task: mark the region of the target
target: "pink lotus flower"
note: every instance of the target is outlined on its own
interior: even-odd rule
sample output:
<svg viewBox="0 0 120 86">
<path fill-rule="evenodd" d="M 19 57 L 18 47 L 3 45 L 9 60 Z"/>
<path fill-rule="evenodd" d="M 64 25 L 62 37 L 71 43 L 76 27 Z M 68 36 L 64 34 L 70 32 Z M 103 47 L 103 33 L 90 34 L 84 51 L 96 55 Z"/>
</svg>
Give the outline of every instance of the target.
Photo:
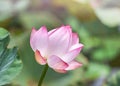
<svg viewBox="0 0 120 86">
<path fill-rule="evenodd" d="M 37 30 L 33 28 L 31 34 L 30 40 L 30 44 L 32 48 L 35 53 L 35 58 L 38 63 L 42 65 L 48 64 L 49 67 L 54 69 L 56 71 L 60 73 L 65 73 L 69 70 L 73 70 L 83 65 L 75 60 L 76 57 L 80 52 L 83 47 L 83 45 L 79 43 L 79 39 L 77 34 L 76 33 L 72 33 L 71 28 L 70 26 L 63 26 L 52 30 L 48 32 L 45 26 L 43 26 L 38 30 Z"/>
</svg>

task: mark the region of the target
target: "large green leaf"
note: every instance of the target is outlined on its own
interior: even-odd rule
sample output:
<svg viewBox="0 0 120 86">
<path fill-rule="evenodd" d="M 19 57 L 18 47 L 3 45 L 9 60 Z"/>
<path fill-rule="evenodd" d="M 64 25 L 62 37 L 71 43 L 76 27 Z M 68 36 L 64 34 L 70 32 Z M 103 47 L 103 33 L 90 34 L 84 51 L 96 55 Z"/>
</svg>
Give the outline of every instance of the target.
<svg viewBox="0 0 120 86">
<path fill-rule="evenodd" d="M 8 45 L 10 38 L 9 40 L 9 35 L 8 31 L 0 27 L 0 45 L 5 45 L 2 47 L 6 47 Z M 0 50 L 1 52 L 1 47 L 3 46 L 0 46 Z"/>
<path fill-rule="evenodd" d="M 18 76 L 18 74 L 22 68 L 22 65 L 20 60 L 18 60 L 17 48 L 15 47 L 11 49 L 8 49 L 7 46 L 9 42 L 9 34 L 5 29 L 1 28 L 0 29 L 0 86 L 3 85 L 10 83 L 17 74 Z"/>
<path fill-rule="evenodd" d="M 7 31 L 4 29 L 0 27 L 0 39 L 2 39 L 8 36 L 9 35 L 8 31 Z"/>
</svg>

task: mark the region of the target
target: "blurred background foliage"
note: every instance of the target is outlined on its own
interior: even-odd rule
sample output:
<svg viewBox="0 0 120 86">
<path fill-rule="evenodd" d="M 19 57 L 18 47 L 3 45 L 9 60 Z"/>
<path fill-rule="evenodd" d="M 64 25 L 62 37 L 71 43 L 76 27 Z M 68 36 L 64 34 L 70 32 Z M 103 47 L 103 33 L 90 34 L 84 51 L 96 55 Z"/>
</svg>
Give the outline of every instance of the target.
<svg viewBox="0 0 120 86">
<path fill-rule="evenodd" d="M 11 81 L 13 82 L 8 85 L 4 85 L 7 86 L 37 86 L 37 83 L 39 79 L 43 66 L 42 66 L 35 62 L 34 55 L 29 43 L 30 34 L 32 27 L 34 27 L 38 29 L 43 25 L 44 25 L 50 30 L 54 28 L 59 27 L 62 25 L 66 25 L 68 24 L 72 26 L 73 30 L 73 31 L 78 33 L 80 38 L 80 42 L 84 44 L 84 48 L 80 54 L 77 59 L 84 64 L 83 65 L 83 66 L 77 70 L 71 71 L 66 74 L 60 74 L 55 72 L 51 69 L 49 69 L 44 82 L 42 86 L 120 86 L 120 32 L 120 0 L 0 0 L 0 27 L 6 28 L 10 33 L 10 36 L 11 40 L 9 45 L 7 46 L 10 47 L 17 46 L 19 50 L 20 59 L 22 60 L 23 64 L 23 68 L 21 73 L 15 78 Z"/>
</svg>

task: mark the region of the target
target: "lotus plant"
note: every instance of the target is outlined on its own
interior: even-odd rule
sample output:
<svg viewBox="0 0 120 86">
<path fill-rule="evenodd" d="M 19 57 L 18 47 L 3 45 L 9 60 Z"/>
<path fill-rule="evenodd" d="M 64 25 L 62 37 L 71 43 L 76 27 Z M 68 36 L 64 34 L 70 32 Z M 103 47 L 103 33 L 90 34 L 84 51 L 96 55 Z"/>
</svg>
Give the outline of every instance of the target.
<svg viewBox="0 0 120 86">
<path fill-rule="evenodd" d="M 75 59 L 78 55 L 83 47 L 83 44 L 79 43 L 79 38 L 77 34 L 72 32 L 72 28 L 68 25 L 66 26 L 62 26 L 58 28 L 52 30 L 48 32 L 46 27 L 44 26 L 43 26 L 38 30 L 37 30 L 34 28 L 32 28 L 32 30 L 30 39 L 30 43 L 31 47 L 35 53 L 35 58 L 38 63 L 42 65 L 46 65 L 42 75 L 38 86 L 42 86 L 40 85 L 44 77 L 48 67 L 50 67 L 51 68 L 57 72 L 61 73 L 65 73 L 70 70 L 73 70 L 82 66 L 82 64 L 81 63 L 76 61 Z"/>
</svg>

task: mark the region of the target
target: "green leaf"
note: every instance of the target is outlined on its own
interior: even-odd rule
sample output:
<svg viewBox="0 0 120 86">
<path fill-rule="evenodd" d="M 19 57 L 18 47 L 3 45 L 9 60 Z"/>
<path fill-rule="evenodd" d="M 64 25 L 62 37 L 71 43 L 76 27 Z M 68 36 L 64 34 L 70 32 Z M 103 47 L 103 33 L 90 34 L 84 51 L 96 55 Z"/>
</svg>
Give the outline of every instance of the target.
<svg viewBox="0 0 120 86">
<path fill-rule="evenodd" d="M 15 75 L 19 75 L 18 74 L 22 68 L 22 65 L 20 60 L 18 60 L 17 48 L 15 47 L 11 49 L 8 49 L 7 46 L 9 42 L 9 33 L 5 30 L 0 28 L 0 37 L 1 35 L 0 40 L 0 86 L 3 85 L 10 83 L 13 79 L 15 77 L 17 76 Z"/>
<path fill-rule="evenodd" d="M 16 58 L 17 56 L 17 49 L 15 48 L 11 49 L 9 49 L 4 52 L 4 54 L 2 54 L 1 58 L 0 56 L 0 85 L 3 85 L 11 82 L 16 75 L 19 75 L 17 74 L 21 71 L 22 67 L 21 61 Z"/>
<path fill-rule="evenodd" d="M 0 27 L 0 45 L 5 45 L 4 46 L 5 48 L 8 44 L 10 39 L 9 38 L 9 32 L 3 28 Z M 0 46 L 0 47 L 1 47 L 2 46 Z"/>
<path fill-rule="evenodd" d="M 7 37 L 9 35 L 8 31 L 0 27 L 0 40 Z"/>
</svg>

